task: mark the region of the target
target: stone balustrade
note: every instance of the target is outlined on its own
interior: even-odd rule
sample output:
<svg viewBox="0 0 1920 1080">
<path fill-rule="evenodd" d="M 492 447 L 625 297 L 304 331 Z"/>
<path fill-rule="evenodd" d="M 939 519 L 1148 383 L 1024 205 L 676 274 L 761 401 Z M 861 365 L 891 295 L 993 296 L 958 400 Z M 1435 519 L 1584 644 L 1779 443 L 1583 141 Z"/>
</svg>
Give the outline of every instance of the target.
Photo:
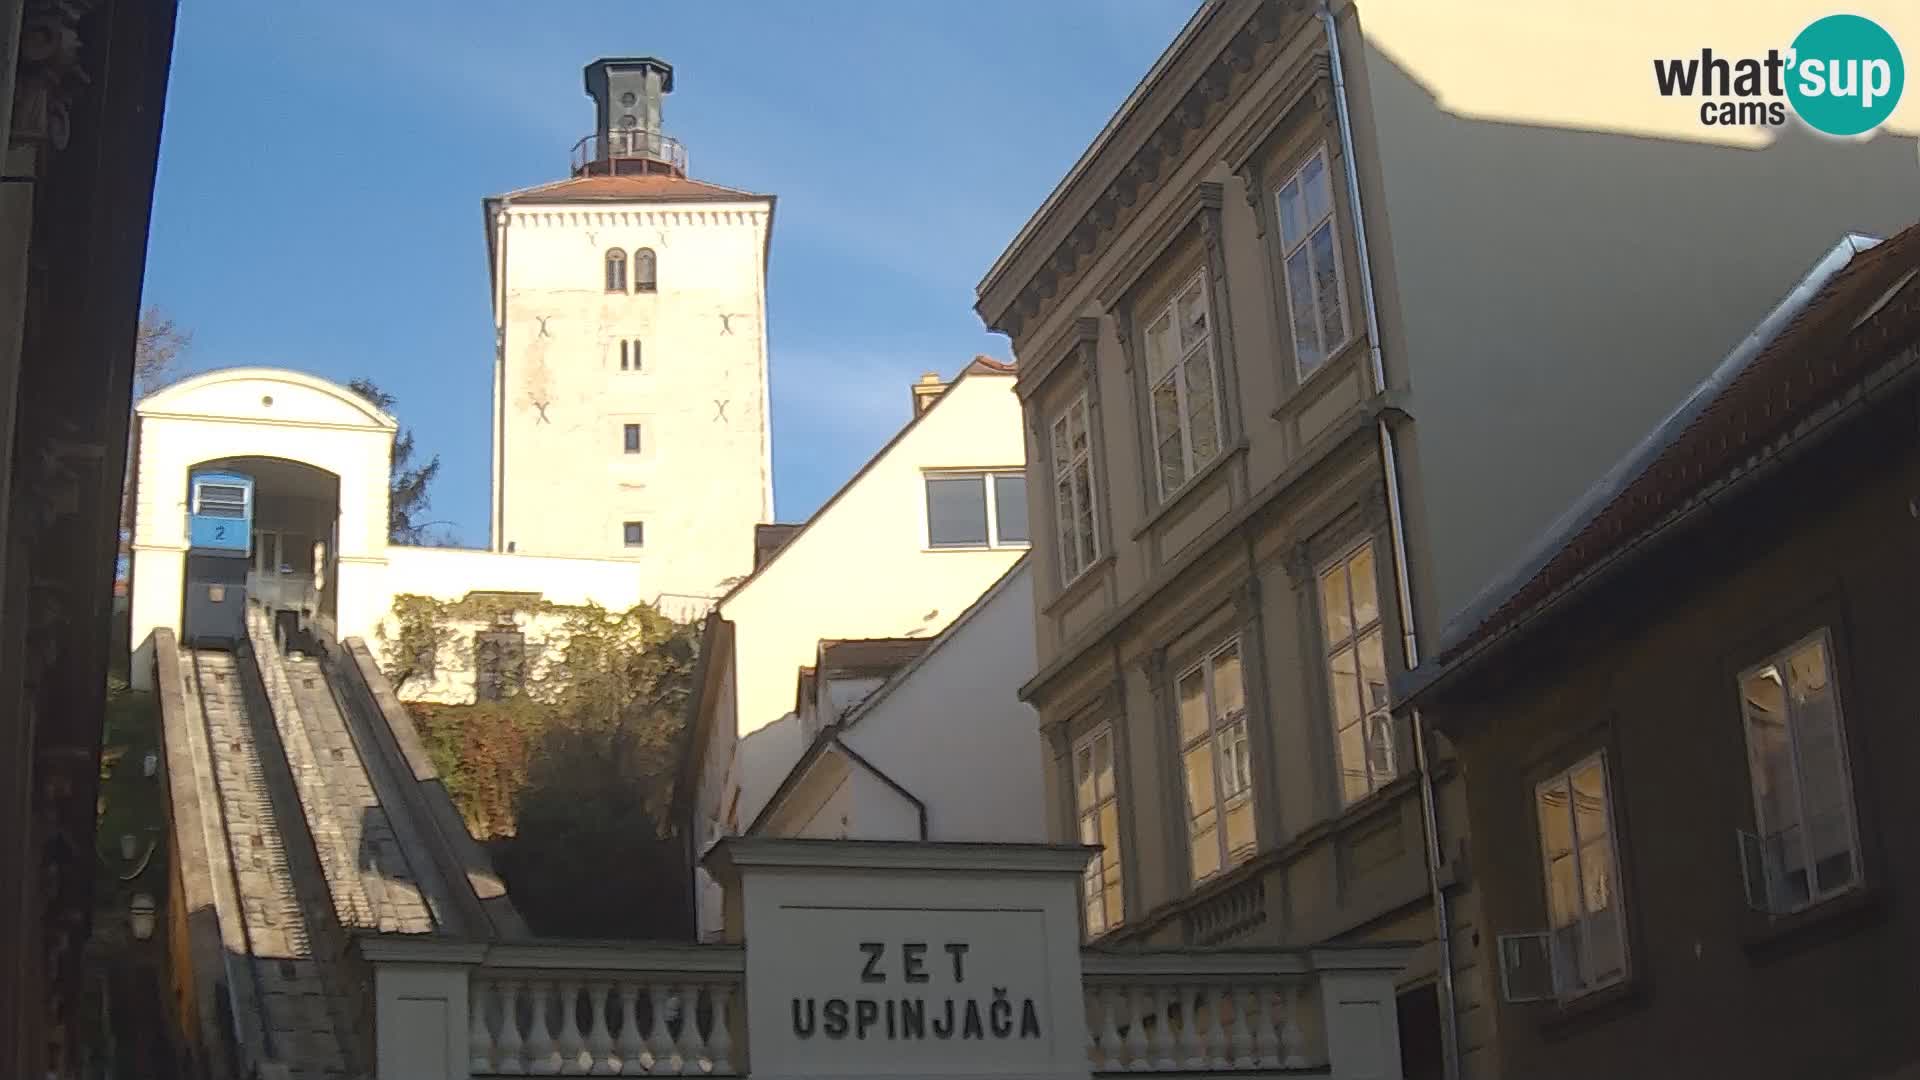
<svg viewBox="0 0 1920 1080">
<path fill-rule="evenodd" d="M 1400 1080 L 1394 981 L 1411 952 L 1406 946 L 1140 949 L 1078 946 L 1077 907 L 1088 849 L 1072 846 L 728 838 L 711 853 L 746 944 L 692 945 L 544 940 L 485 943 L 389 934 L 361 935 L 357 946 L 376 974 L 378 1080 L 445 1080 L 524 1075 L 670 1075 L 792 1080 L 833 1080 L 837 1077 L 1080 1080 L 1130 1073 L 1232 1074 L 1238 1080 L 1307 1074 L 1332 1080 Z"/>
<path fill-rule="evenodd" d="M 1320 995 L 1320 970 L 1330 965 L 1347 970 L 1352 960 L 1373 955 L 1335 950 L 1089 950 L 1082 955 L 1090 1068 L 1095 1072 L 1191 1072 L 1319 1070 L 1328 1063 Z"/>
<path fill-rule="evenodd" d="M 471 1075 L 740 1075 L 734 1057 L 740 996 L 739 971 L 697 977 L 682 971 L 560 972 L 523 971 L 505 965 L 473 973 L 469 991 Z"/>
<path fill-rule="evenodd" d="M 372 949 L 388 972 L 396 959 L 437 962 L 465 1007 L 465 1048 L 435 1076 L 645 1075 L 746 1076 L 745 951 L 741 947 L 579 942 L 486 945 L 390 940 Z M 1405 957 L 1398 948 L 1085 950 L 1081 958 L 1089 1072 L 1096 1075 L 1127 1072 L 1350 1076 L 1376 1076 L 1353 1058 L 1395 1054 L 1391 1014 L 1344 1025 L 1322 1005 L 1342 982 L 1390 983 Z M 384 1032 L 392 1045 L 422 1033 Z"/>
</svg>

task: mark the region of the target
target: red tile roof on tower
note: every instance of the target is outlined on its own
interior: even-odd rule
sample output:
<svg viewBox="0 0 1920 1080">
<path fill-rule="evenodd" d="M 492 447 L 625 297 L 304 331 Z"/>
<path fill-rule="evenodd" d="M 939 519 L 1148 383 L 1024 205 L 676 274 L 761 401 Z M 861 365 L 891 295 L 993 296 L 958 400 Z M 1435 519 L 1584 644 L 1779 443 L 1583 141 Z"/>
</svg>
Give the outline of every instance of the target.
<svg viewBox="0 0 1920 1080">
<path fill-rule="evenodd" d="M 559 203 L 585 201 L 734 201 L 767 199 L 767 196 L 668 174 L 655 173 L 628 175 L 585 175 L 539 185 L 498 196 L 516 203 Z"/>
</svg>

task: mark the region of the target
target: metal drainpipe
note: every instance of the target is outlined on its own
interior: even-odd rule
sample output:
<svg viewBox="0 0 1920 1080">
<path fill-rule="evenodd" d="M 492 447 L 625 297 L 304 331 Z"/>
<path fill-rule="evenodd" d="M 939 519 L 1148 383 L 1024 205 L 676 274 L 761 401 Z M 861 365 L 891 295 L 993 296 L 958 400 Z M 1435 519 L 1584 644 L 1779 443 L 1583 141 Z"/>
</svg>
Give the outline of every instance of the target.
<svg viewBox="0 0 1920 1080">
<path fill-rule="evenodd" d="M 1428 884 L 1435 921 L 1443 1028 L 1443 1067 L 1446 1080 L 1460 1080 L 1461 1066 L 1449 905 L 1440 878 L 1441 848 L 1438 834 L 1437 803 L 1422 716 L 1416 708 L 1410 715 L 1420 793 Z M 1331 8 L 1323 2 L 1317 11 L 1325 33 L 1347 192 L 1351 208 L 1369 350 L 1370 372 L 1375 395 L 1387 390 L 1376 301 L 1336 18 Z M 1410 670 L 1418 666 L 1420 658 L 1411 590 L 1396 441 L 1388 420 L 1383 415 L 1377 426 L 1388 506 L 1398 611 L 1401 623 L 1405 666 Z"/>
</svg>

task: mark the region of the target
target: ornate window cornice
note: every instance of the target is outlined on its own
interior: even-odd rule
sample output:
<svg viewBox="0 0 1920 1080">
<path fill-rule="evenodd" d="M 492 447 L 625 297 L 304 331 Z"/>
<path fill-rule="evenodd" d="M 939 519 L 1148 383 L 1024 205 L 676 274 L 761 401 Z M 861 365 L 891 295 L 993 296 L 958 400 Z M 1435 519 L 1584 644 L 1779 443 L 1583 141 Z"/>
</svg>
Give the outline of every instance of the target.
<svg viewBox="0 0 1920 1080">
<path fill-rule="evenodd" d="M 988 307 L 985 294 L 994 290 L 992 281 L 982 292 L 981 315 L 990 328 L 1018 340 L 1035 319 L 1050 310 L 1053 303 L 1130 220 L 1151 192 L 1174 172 L 1183 152 L 1216 124 L 1225 112 L 1225 105 L 1263 63 L 1278 50 L 1291 15 L 1305 15 L 1305 5 L 1297 0 L 1260 0 L 1256 8 L 1207 63 L 1134 152 L 1045 255 L 1022 254 L 1018 261 L 1032 266 L 1007 302 Z"/>
</svg>

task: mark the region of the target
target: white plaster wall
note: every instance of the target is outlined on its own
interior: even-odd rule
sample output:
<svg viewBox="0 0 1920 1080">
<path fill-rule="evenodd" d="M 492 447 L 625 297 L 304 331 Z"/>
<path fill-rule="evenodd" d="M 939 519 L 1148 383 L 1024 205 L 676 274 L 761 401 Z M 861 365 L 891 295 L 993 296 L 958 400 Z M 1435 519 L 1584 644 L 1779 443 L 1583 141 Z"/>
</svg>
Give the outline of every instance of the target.
<svg viewBox="0 0 1920 1080">
<path fill-rule="evenodd" d="M 858 764 L 849 763 L 846 774 L 830 796 L 790 834 L 802 838 L 831 838 L 871 841 L 920 841 L 918 809 L 903 796 Z"/>
<path fill-rule="evenodd" d="M 790 712 L 797 669 L 813 661 L 820 639 L 936 636 L 1024 553 L 1025 548 L 932 550 L 927 545 L 923 469 L 1024 467 L 1021 414 L 1011 375 L 976 373 L 958 379 L 940 401 L 782 549 L 778 557 L 718 608 L 735 629 L 730 671 L 724 677 L 734 684 L 736 712 L 718 717 L 719 726 L 746 736 Z M 736 767 L 727 786 L 739 792 L 740 821 L 751 821 L 773 789 L 762 778 L 778 782 L 802 749 L 796 736 L 779 765 L 747 778 Z"/>
<path fill-rule="evenodd" d="M 1022 564 L 912 669 L 852 717 L 840 739 L 927 805 L 929 840 L 1040 843 L 1048 840 L 1043 789 L 1043 750 L 1036 711 L 1018 699 L 1017 690 L 1033 674 L 1035 661 L 1031 561 Z M 898 797 L 859 802 L 855 836 L 877 840 L 897 833 Z"/>
<path fill-rule="evenodd" d="M 772 520 L 770 437 L 766 398 L 764 270 L 771 205 L 745 195 L 737 202 L 546 205 L 511 208 L 504 231 L 504 386 L 496 387 L 500 420 L 497 548 L 521 553 L 630 560 L 643 567 L 656 593 L 711 599 L 752 569 L 754 524 Z M 604 288 L 604 252 L 651 247 L 659 258 L 657 293 L 608 293 Z M 620 369 L 620 341 L 641 341 L 642 369 L 637 373 Z M 638 550 L 624 546 L 622 522 L 643 521 L 646 545 Z M 625 454 L 621 431 L 628 422 L 642 425 L 642 453 Z"/>
</svg>

